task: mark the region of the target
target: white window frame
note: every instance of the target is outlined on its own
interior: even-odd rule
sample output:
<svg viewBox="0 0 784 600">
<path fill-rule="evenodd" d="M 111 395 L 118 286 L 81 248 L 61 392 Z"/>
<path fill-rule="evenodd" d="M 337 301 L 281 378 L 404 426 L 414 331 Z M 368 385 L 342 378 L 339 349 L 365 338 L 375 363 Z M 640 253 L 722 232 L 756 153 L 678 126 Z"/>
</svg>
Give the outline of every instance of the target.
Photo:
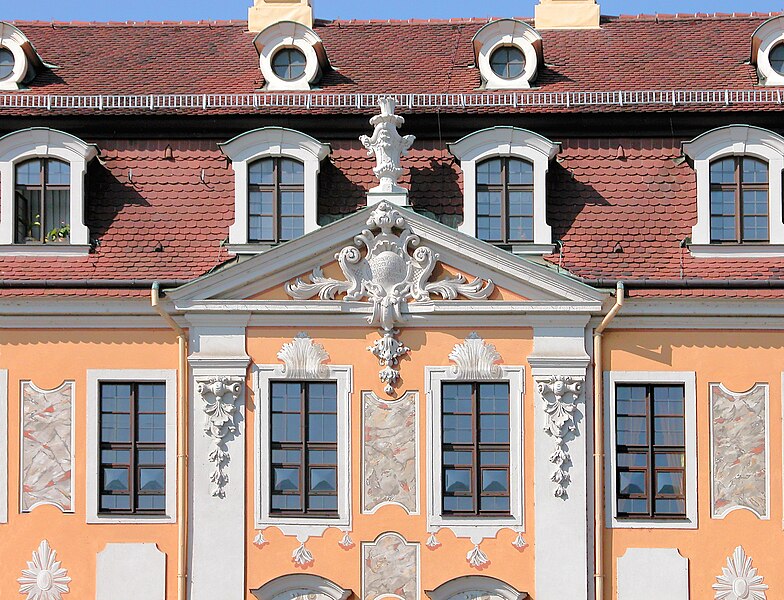
<svg viewBox="0 0 784 600">
<path fill-rule="evenodd" d="M 529 89 L 538 72 L 539 67 L 543 62 L 543 45 L 541 36 L 534 28 L 525 22 L 514 19 L 499 19 L 491 22 L 481 28 L 473 38 L 473 42 L 476 64 L 479 68 L 485 89 L 491 90 L 514 89 Z M 506 46 L 517 47 L 525 56 L 525 66 L 520 76 L 512 79 L 506 79 L 499 76 L 492 69 L 490 59 L 495 51 Z"/>
<path fill-rule="evenodd" d="M 96 145 L 87 143 L 68 133 L 48 128 L 36 127 L 13 132 L 0 138 L 0 253 L 28 256 L 86 254 L 90 251 L 90 236 L 88 227 L 84 224 L 84 181 L 87 165 L 99 152 Z M 70 167 L 70 235 L 68 244 L 17 244 L 15 238 L 15 201 L 16 165 L 31 159 L 53 159 L 65 161 Z"/>
<path fill-rule="evenodd" d="M 301 23 L 290 21 L 282 21 L 271 25 L 258 34 L 253 41 L 259 55 L 260 68 L 266 83 L 265 89 L 269 91 L 308 91 L 314 88 L 324 71 L 329 65 L 322 41 L 312 29 Z M 306 61 L 305 72 L 299 78 L 290 81 L 279 77 L 275 74 L 272 65 L 273 59 L 278 52 L 286 48 L 292 48 L 300 51 L 305 55 Z"/>
<path fill-rule="evenodd" d="M 144 369 L 111 369 L 109 370 L 87 370 L 87 417 L 86 482 L 86 524 L 159 524 L 176 522 L 177 466 L 177 369 L 166 370 Z M 100 384 L 113 382 L 163 382 L 166 387 L 166 490 L 165 515 L 122 515 L 100 514 L 98 509 L 100 454 Z"/>
<path fill-rule="evenodd" d="M 461 377 L 453 366 L 425 367 L 425 388 L 427 399 L 427 425 L 426 446 L 427 465 L 427 527 L 430 532 L 444 527 L 451 530 L 459 537 L 493 537 L 500 529 L 509 528 L 524 532 L 524 507 L 525 487 L 523 454 L 524 450 L 524 396 L 525 368 L 521 366 L 511 366 L 499 365 L 501 376 L 496 379 L 468 379 Z M 441 430 L 442 400 L 442 386 L 443 382 L 489 383 L 509 383 L 510 396 L 510 517 L 458 517 L 442 515 L 442 434 Z"/>
<path fill-rule="evenodd" d="M 8 523 L 8 424 L 9 420 L 8 405 L 8 373 L 7 369 L 0 369 L 0 524 Z"/>
<path fill-rule="evenodd" d="M 605 396 L 607 400 L 605 412 L 605 491 L 606 504 L 605 509 L 606 527 L 617 529 L 696 529 L 698 525 L 698 510 L 697 495 L 698 473 L 697 453 L 696 372 L 690 371 L 679 372 L 675 371 L 612 371 L 604 373 Z M 685 452 L 686 458 L 685 476 L 686 500 L 686 519 L 671 520 L 649 519 L 617 519 L 616 442 L 617 436 L 615 424 L 616 406 L 616 388 L 618 384 L 684 385 Z"/>
<path fill-rule="evenodd" d="M 347 530 L 351 527 L 352 491 L 351 474 L 351 397 L 353 390 L 353 368 L 347 365 L 325 365 L 328 371 L 325 377 L 293 378 L 285 372 L 285 364 L 273 365 L 256 365 L 253 376 L 254 393 L 257 403 L 255 414 L 254 440 L 255 448 L 255 524 L 257 529 L 276 527 L 287 535 L 318 536 L 331 527 Z M 335 382 L 337 386 L 338 432 L 337 440 L 338 450 L 338 517 L 332 518 L 299 516 L 287 517 L 271 515 L 269 487 L 271 454 L 270 447 L 270 384 L 275 381 L 318 382 Z"/>
<path fill-rule="evenodd" d="M 520 254 L 547 254 L 553 251 L 552 229 L 547 222 L 547 191 L 546 180 L 550 161 L 560 152 L 560 144 L 531 131 L 509 126 L 500 126 L 481 130 L 468 135 L 456 142 L 447 145 L 450 151 L 460 163 L 460 167 L 463 173 L 463 222 L 457 229 L 463 233 L 476 237 L 477 175 L 477 164 L 485 160 L 501 157 L 511 157 L 528 161 L 533 164 L 534 186 L 534 243 L 521 243 L 513 245 L 513 252 Z"/>
<path fill-rule="evenodd" d="M 692 229 L 690 250 L 693 255 L 708 258 L 726 257 L 749 258 L 784 256 L 784 224 L 782 212 L 782 171 L 784 167 L 784 137 L 770 130 L 746 125 L 730 125 L 711 130 L 688 142 L 683 142 L 683 153 L 693 161 L 696 174 L 697 190 L 697 222 Z M 747 156 L 763 160 L 768 164 L 769 242 L 734 244 L 711 244 L 710 211 L 710 164 L 720 158 Z"/>
<path fill-rule="evenodd" d="M 259 159 L 278 157 L 284 157 L 299 161 L 304 164 L 304 234 L 311 233 L 319 228 L 317 217 L 318 191 L 318 177 L 321 162 L 331 153 L 331 146 L 321 142 L 304 133 L 290 129 L 278 127 L 266 127 L 246 132 L 218 146 L 232 162 L 232 166 L 235 173 L 235 220 L 229 231 L 229 250 L 241 253 L 263 251 L 271 248 L 270 244 L 249 244 L 248 239 L 249 211 L 249 165 Z"/>
<path fill-rule="evenodd" d="M 770 53 L 775 47 L 784 42 L 784 20 L 780 14 L 767 20 L 755 30 L 752 36 L 752 48 L 751 63 L 756 65 L 760 85 L 768 86 L 784 86 L 784 75 L 775 71 L 770 63 Z"/>
</svg>

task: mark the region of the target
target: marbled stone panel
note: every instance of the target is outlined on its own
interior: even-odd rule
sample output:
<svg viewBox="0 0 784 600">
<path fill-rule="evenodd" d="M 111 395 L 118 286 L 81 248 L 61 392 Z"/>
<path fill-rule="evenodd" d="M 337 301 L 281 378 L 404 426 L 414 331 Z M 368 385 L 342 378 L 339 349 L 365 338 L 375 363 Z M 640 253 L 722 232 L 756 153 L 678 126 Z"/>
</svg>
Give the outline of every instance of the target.
<svg viewBox="0 0 784 600">
<path fill-rule="evenodd" d="M 418 546 L 414 544 L 408 544 L 400 535 L 393 533 L 385 533 L 372 544 L 363 544 L 363 600 L 374 600 L 381 597 L 393 595 L 406 600 L 419 600 L 420 592 L 418 588 Z"/>
</svg>

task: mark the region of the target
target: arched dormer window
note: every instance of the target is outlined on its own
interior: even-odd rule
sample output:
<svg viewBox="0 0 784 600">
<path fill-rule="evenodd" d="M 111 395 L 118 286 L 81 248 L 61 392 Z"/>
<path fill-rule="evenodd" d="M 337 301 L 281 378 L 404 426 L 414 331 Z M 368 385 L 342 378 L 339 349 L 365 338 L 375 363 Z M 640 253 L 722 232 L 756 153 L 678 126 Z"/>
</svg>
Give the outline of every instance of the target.
<svg viewBox="0 0 784 600">
<path fill-rule="evenodd" d="M 31 128 L 12 133 L 0 138 L 0 252 L 19 254 L 79 254 L 88 252 L 90 247 L 89 231 L 84 222 L 84 178 L 88 164 L 98 153 L 97 147 L 67 133 L 46 128 Z"/>
<path fill-rule="evenodd" d="M 543 63 L 543 49 L 542 38 L 536 30 L 525 22 L 513 19 L 501 19 L 489 23 L 481 28 L 473 38 L 475 61 L 481 75 L 483 87 L 487 89 L 526 89 L 530 87 Z"/>
<path fill-rule="evenodd" d="M 260 67 L 266 83 L 265 89 L 269 91 L 305 91 L 313 89 L 317 84 L 323 72 L 329 68 L 329 61 L 322 41 L 312 29 L 301 23 L 290 21 L 282 21 L 271 25 L 258 34 L 253 41 L 259 55 Z"/>
<path fill-rule="evenodd" d="M 745 125 L 734 125 L 711 130 L 683 144 L 683 151 L 693 162 L 697 180 L 697 222 L 692 229 L 691 252 L 698 256 L 729 256 L 746 257 L 784 255 L 784 223 L 782 219 L 782 170 L 784 166 L 784 138 L 773 131 Z"/>
<path fill-rule="evenodd" d="M 465 600 L 471 598 L 477 598 L 499 600 L 524 600 L 529 598 L 529 594 L 523 591 L 519 591 L 503 581 L 489 576 L 472 575 L 460 577 L 447 581 L 436 588 L 425 592 L 431 600 Z"/>
<path fill-rule="evenodd" d="M 235 221 L 229 232 L 229 243 L 237 252 L 252 252 L 263 251 L 273 244 L 290 240 L 317 229 L 317 180 L 321 162 L 331 151 L 330 147 L 301 132 L 277 127 L 267 127 L 242 134 L 219 146 L 225 155 L 231 160 L 235 174 Z"/>
<path fill-rule="evenodd" d="M 552 252 L 551 229 L 546 221 L 546 177 L 550 161 L 559 151 L 560 145 L 530 131 L 512 127 L 495 127 L 473 133 L 450 145 L 449 149 L 460 162 L 464 181 L 464 219 L 459 231 L 488 242 L 510 247 L 514 252 L 529 254 L 541 254 Z"/>
<path fill-rule="evenodd" d="M 57 68 L 53 65 L 49 65 L 43 61 L 33 45 L 20 29 L 9 23 L 0 21 L 0 91 L 6 91 L 24 89 L 26 84 L 33 80 L 37 73 L 46 68 Z"/>
</svg>

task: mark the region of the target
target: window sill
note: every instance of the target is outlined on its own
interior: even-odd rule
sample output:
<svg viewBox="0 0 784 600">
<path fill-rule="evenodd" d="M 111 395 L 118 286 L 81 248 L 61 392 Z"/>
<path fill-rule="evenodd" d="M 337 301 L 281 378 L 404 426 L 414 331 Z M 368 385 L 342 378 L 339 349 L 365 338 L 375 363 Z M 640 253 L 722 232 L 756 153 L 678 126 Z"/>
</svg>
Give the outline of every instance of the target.
<svg viewBox="0 0 784 600">
<path fill-rule="evenodd" d="M 323 535 L 325 531 L 331 528 L 348 531 L 351 527 L 349 518 L 312 518 L 303 516 L 298 518 L 277 518 L 269 517 L 255 523 L 256 529 L 261 530 L 271 527 L 275 527 L 283 534 L 289 536 L 296 536 L 319 537 Z"/>
<path fill-rule="evenodd" d="M 450 518 L 436 517 L 431 517 L 428 528 L 434 530 L 447 529 L 453 532 L 456 537 L 465 538 L 488 538 L 495 537 L 500 530 L 505 529 L 510 529 L 524 533 L 524 525 L 521 519 L 511 516 L 507 517 L 475 518 L 477 517 L 460 518 L 448 517 Z"/>
<path fill-rule="evenodd" d="M 92 514 L 87 517 L 86 524 L 106 524 L 110 525 L 117 524 L 172 524 L 176 522 L 175 517 L 164 515 L 122 515 L 100 514 Z"/>
<path fill-rule="evenodd" d="M 730 259 L 737 258 L 741 259 L 754 258 L 765 258 L 784 257 L 784 244 L 701 244 L 699 245 L 690 245 L 689 250 L 692 256 L 696 258 L 725 258 Z"/>
<path fill-rule="evenodd" d="M 269 243 L 251 243 L 249 244 L 229 244 L 225 246 L 229 253 L 241 255 L 246 254 L 258 254 L 266 252 L 277 246 L 277 244 Z"/>
<path fill-rule="evenodd" d="M 0 245 L 0 255 L 7 256 L 55 256 L 59 257 L 78 256 L 85 256 L 89 254 L 91 249 L 91 245 L 75 245 L 65 243 L 35 244 L 29 243 L 27 244 L 16 244 Z"/>
<path fill-rule="evenodd" d="M 659 519 L 651 520 L 619 519 L 613 517 L 609 528 L 616 529 L 697 529 L 697 521 L 689 518 L 682 518 L 674 520 L 667 520 Z"/>
<path fill-rule="evenodd" d="M 548 255 L 553 253 L 555 248 L 555 244 L 512 244 L 511 249 L 512 253 L 516 255 Z"/>
</svg>

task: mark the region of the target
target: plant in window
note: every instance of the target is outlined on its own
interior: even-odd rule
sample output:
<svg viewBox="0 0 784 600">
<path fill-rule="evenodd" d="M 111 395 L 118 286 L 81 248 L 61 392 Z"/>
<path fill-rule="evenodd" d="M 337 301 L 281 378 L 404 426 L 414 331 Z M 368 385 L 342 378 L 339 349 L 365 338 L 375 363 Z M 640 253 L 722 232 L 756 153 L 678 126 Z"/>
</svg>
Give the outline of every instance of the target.
<svg viewBox="0 0 784 600">
<path fill-rule="evenodd" d="M 45 241 L 52 242 L 61 242 L 68 241 L 70 234 L 70 225 L 63 222 L 61 222 L 60 226 L 52 229 L 47 233 Z"/>
</svg>

